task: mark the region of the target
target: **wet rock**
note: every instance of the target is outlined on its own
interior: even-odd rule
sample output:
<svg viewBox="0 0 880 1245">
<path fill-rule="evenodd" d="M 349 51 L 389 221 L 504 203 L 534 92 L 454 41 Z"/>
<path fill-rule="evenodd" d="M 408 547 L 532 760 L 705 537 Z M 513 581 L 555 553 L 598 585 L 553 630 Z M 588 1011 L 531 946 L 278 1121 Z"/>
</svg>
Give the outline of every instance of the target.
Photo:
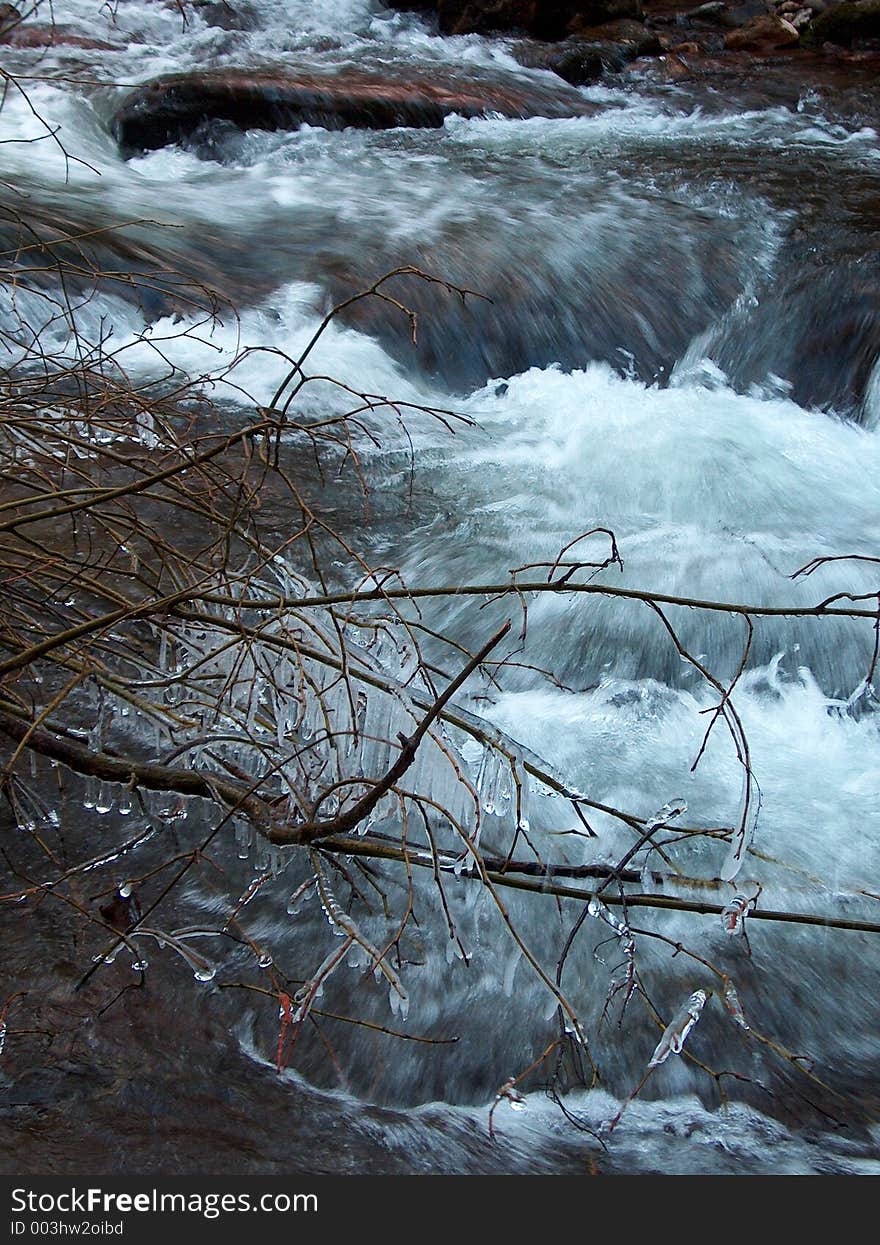
<svg viewBox="0 0 880 1245">
<path fill-rule="evenodd" d="M 699 43 L 692 41 L 686 41 L 670 45 L 668 51 L 670 55 L 676 57 L 680 60 L 684 58 L 690 61 L 701 58 L 704 54 L 704 50 Z"/>
<path fill-rule="evenodd" d="M 725 37 L 725 46 L 731 51 L 746 51 L 758 56 L 767 55 L 798 43 L 800 38 L 798 30 L 787 19 L 768 14 L 756 18 L 740 29 L 732 31 Z"/>
<path fill-rule="evenodd" d="M 542 53 L 530 61 L 527 55 L 522 62 L 549 69 L 572 85 L 579 86 L 596 80 L 608 72 L 618 72 L 635 60 L 643 56 L 657 54 L 662 50 L 655 35 L 641 28 L 641 40 L 616 41 L 608 39 L 587 39 L 571 38 L 559 45 L 545 45 Z"/>
<path fill-rule="evenodd" d="M 806 30 L 813 20 L 813 13 L 809 8 L 803 7 L 794 10 L 785 14 L 786 20 L 790 21 L 795 28 L 800 33 Z"/>
<path fill-rule="evenodd" d="M 571 25 L 569 36 L 589 42 L 611 44 L 636 48 L 639 55 L 649 55 L 659 50 L 659 44 L 655 32 L 646 28 L 643 23 L 634 19 L 623 18 L 595 25 L 579 19 Z"/>
<path fill-rule="evenodd" d="M 61 45 L 78 47 L 89 50 L 115 51 L 118 46 L 77 34 L 66 27 L 52 23 L 42 24 L 25 23 L 21 12 L 10 4 L 0 4 L 0 44 L 21 48 L 35 48 Z"/>
<path fill-rule="evenodd" d="M 674 27 L 659 33 L 659 41 L 663 51 L 683 54 L 692 57 L 716 56 L 724 51 L 724 37 L 721 31 L 692 27 L 683 28 Z"/>
<path fill-rule="evenodd" d="M 880 39 L 880 0 L 857 0 L 833 5 L 817 16 L 812 22 L 807 41 L 814 46 L 829 43 L 847 47 L 864 47 Z"/>
<path fill-rule="evenodd" d="M 11 4 L 5 3 L 0 5 L 0 39 L 2 39 L 5 33 L 22 20 L 21 13 Z"/>
<path fill-rule="evenodd" d="M 574 32 L 577 26 L 594 26 L 610 20 L 641 16 L 641 0 L 435 0 L 434 4 L 423 0 L 388 0 L 390 7 L 408 11 L 436 11 L 441 32 L 448 34 L 485 34 L 517 32 L 548 40 L 559 40 Z"/>
<path fill-rule="evenodd" d="M 531 101 L 526 91 L 493 83 L 443 84 L 434 79 L 391 81 L 353 72 L 332 76 L 230 71 L 168 75 L 140 87 L 127 97 L 113 119 L 112 131 L 125 156 L 188 140 L 214 124 L 237 127 L 238 131 L 294 129 L 305 123 L 336 130 L 351 127 L 378 129 L 401 127 L 438 128 L 451 113 L 473 118 L 494 112 L 511 118 L 537 115 L 572 115 L 585 109 L 565 102 Z"/>
<path fill-rule="evenodd" d="M 678 16 L 678 24 L 694 23 L 698 25 L 727 29 L 737 29 L 745 26 L 754 19 L 766 14 L 766 6 L 763 0 L 747 0 L 743 3 L 729 4 L 721 0 L 710 0 Z"/>
<path fill-rule="evenodd" d="M 548 59 L 547 67 L 551 69 L 561 78 L 573 85 L 580 86 L 597 80 L 606 72 L 616 72 L 623 68 L 627 60 L 625 53 L 619 45 L 604 43 L 594 43 L 578 40 L 572 40 L 563 45 L 563 49 L 552 54 Z M 634 59 L 631 55 L 628 59 Z"/>
</svg>

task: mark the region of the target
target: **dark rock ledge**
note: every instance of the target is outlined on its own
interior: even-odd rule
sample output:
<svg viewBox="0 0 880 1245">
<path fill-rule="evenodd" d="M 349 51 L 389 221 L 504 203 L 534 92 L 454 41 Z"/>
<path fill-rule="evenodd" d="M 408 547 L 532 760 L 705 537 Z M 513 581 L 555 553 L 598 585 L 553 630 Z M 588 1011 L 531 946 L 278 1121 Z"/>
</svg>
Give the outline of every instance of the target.
<svg viewBox="0 0 880 1245">
<path fill-rule="evenodd" d="M 336 130 L 346 128 L 440 127 L 450 114 L 472 117 L 494 114 L 511 117 L 584 115 L 594 110 L 573 91 L 568 99 L 495 83 L 451 82 L 415 78 L 399 81 L 387 80 L 350 70 L 334 75 L 309 75 L 275 71 L 255 72 L 230 70 L 167 75 L 137 88 L 122 103 L 111 126 L 122 153 L 127 156 L 189 139 L 205 126 L 221 121 L 240 129 L 293 129 L 304 123 Z"/>
</svg>

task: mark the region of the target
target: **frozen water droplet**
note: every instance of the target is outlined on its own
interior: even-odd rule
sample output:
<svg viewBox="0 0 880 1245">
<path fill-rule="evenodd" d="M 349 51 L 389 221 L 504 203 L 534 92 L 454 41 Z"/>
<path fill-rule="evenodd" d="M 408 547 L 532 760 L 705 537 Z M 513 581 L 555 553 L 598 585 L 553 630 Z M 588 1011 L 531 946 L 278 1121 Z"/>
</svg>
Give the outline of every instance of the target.
<svg viewBox="0 0 880 1245">
<path fill-rule="evenodd" d="M 258 966 L 262 969 L 267 969 L 273 965 L 273 958 L 271 954 L 267 952 L 263 952 L 258 959 Z"/>
</svg>

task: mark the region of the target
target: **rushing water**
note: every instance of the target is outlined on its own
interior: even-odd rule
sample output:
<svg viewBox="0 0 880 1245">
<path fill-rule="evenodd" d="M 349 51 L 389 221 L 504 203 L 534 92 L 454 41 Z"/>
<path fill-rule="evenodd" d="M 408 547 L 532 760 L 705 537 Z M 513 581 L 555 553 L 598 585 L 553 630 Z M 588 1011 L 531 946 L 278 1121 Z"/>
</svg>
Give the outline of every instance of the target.
<svg viewBox="0 0 880 1245">
<path fill-rule="evenodd" d="M 869 564 L 835 563 L 796 583 L 789 576 L 813 557 L 880 550 L 880 302 L 876 260 L 880 157 L 874 88 L 825 74 L 672 86 L 649 74 L 584 90 L 585 116 L 520 120 L 450 118 L 441 130 L 223 133 L 123 161 L 108 125 L 128 86 L 174 69 L 274 64 L 511 81 L 565 97 L 565 84 L 517 65 L 503 41 L 436 38 L 419 21 L 367 0 L 242 4 L 247 30 L 222 30 L 149 0 L 103 7 L 60 0 L 55 19 L 116 45 L 116 50 L 11 53 L 8 68 L 32 75 L 29 104 L 12 93 L 1 115 L 10 144 L 3 148 L 3 175 L 39 210 L 92 226 L 137 219 L 161 221 L 166 255 L 216 279 L 239 307 L 240 319 L 185 337 L 157 303 L 152 334 L 181 368 L 201 374 L 251 344 L 293 352 L 311 336 L 329 297 L 410 262 L 492 297 L 489 304 L 413 289 L 421 320 L 418 347 L 393 320 L 335 324 L 319 344 L 317 368 L 362 390 L 460 411 L 474 427 L 411 421 L 411 449 L 392 419 L 375 416 L 380 448 L 363 447 L 374 517 L 365 532 L 348 476 L 325 490 L 324 500 L 374 563 L 400 565 L 409 584 L 502 583 L 511 567 L 550 561 L 570 539 L 598 525 L 615 531 L 624 566 L 603 573 L 612 584 L 757 605 L 809 605 L 837 591 L 870 592 L 877 584 Z M 429 1058 L 416 1046 L 390 1057 L 360 1034 L 347 1047 L 353 1099 L 327 1097 L 289 1075 L 282 1088 L 269 1074 L 273 1038 L 248 1011 L 234 1022 L 235 1054 L 214 1020 L 215 1071 L 198 1074 L 199 1091 L 222 1077 L 241 1124 L 223 1136 L 222 1163 L 229 1170 L 270 1170 L 251 1119 L 295 1093 L 302 1146 L 338 1127 L 339 1103 L 349 1119 L 346 1165 L 352 1170 L 584 1170 L 587 1141 L 536 1095 L 519 1117 L 499 1107 L 502 1150 L 481 1139 L 492 1090 L 529 1063 L 553 1013 L 553 998 L 530 983 L 496 916 L 464 903 L 463 935 L 493 958 L 435 965 L 413 989 L 412 1013 L 422 1031 L 461 1037 Z M 691 769 L 714 698 L 647 606 L 558 597 L 533 601 L 521 660 L 551 670 L 555 685 L 520 669 L 480 711 L 598 801 L 645 815 L 681 796 L 699 825 L 729 825 L 741 794 L 741 769 L 720 730 L 696 772 Z M 737 697 L 762 795 L 758 847 L 797 872 L 766 870 L 784 905 L 876 919 L 876 902 L 851 895 L 870 884 L 880 842 L 878 736 L 870 695 L 852 704 L 872 657 L 871 623 L 760 620 Z M 875 1133 L 802 1130 L 800 1104 L 787 1082 L 724 1113 L 682 1061 L 647 1101 L 633 1104 L 603 1162 L 604 1170 L 755 1171 L 787 1171 L 877 1171 Z M 876 1108 L 878 999 L 874 934 L 773 928 L 753 934 L 754 963 L 734 967 L 765 1030 L 835 1069 L 839 1086 Z M 745 641 L 742 620 L 671 609 L 680 638 L 724 680 L 736 673 Z M 133 370 L 158 367 L 137 306 L 106 294 L 81 313 L 109 323 Z M 286 365 L 264 353 L 238 365 L 227 397 L 269 403 Z M 473 644 L 488 633 L 491 611 L 461 600 L 435 609 L 431 619 Z M 620 1099 L 637 1081 L 650 1050 L 628 1045 L 626 1029 L 607 1061 L 607 1082 Z M 594 1128 L 617 1109 L 605 1092 L 571 1097 L 582 1121 Z M 667 963 L 655 989 L 667 1004 L 687 992 L 688 972 Z M 95 1154 L 120 1124 L 92 1105 Z M 316 1050 L 301 1065 L 312 1079 L 338 1089 Z M 560 941 L 557 927 L 530 931 L 548 956 Z M 511 1032 L 510 994 L 535 1021 Z M 670 937 L 691 936 L 694 917 L 663 925 Z M 268 912 L 255 921 L 253 937 L 278 933 Z M 131 1090 L 124 1113 L 138 1122 L 143 1105 Z M 594 973 L 588 948 L 572 972 Z M 74 160 L 44 134 L 49 122 Z"/>
</svg>

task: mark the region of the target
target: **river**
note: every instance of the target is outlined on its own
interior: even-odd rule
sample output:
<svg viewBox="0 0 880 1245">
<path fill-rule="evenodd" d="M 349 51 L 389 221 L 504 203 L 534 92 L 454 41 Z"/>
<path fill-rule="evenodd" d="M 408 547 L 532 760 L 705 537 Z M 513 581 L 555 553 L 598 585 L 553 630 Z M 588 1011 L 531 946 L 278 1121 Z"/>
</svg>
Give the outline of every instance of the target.
<svg viewBox="0 0 880 1245">
<path fill-rule="evenodd" d="M 269 402 L 288 365 L 266 350 L 297 353 L 334 299 L 409 263 L 493 300 L 463 299 L 413 281 L 394 290 L 419 311 L 417 345 L 403 316 L 337 320 L 321 340 L 311 367 L 361 391 L 458 413 L 461 423 L 373 414 L 359 455 L 371 496 L 368 522 L 351 471 L 304 478 L 338 528 L 373 566 L 398 566 L 409 585 L 501 584 L 513 567 L 552 563 L 563 545 L 592 528 L 612 529 L 623 561 L 602 571 L 603 584 L 757 606 L 810 606 L 835 593 L 877 593 L 870 561 L 833 562 L 793 581 L 811 559 L 880 552 L 880 277 L 877 273 L 880 109 L 871 70 L 825 62 L 672 81 L 649 67 L 577 91 L 541 70 L 522 68 L 503 39 L 439 38 L 416 15 L 392 14 L 377 0 L 270 0 L 238 6 L 245 29 L 225 29 L 155 0 L 103 5 L 55 0 L 54 20 L 110 47 L 9 50 L 3 65 L 28 87 L 3 103 L 2 177 L 36 212 L 93 227 L 138 220 L 127 234 L 218 285 L 238 310 L 212 324 L 106 292 L 81 310 L 86 326 L 109 325 L 133 372 L 158 367 L 152 341 L 187 374 L 221 373 L 246 346 L 261 347 L 215 388 L 230 417 Z M 85 1028 L 75 1050 L 17 1065 L 14 1028 L 2 1059 L 7 1171 L 74 1171 L 85 1146 L 95 1168 L 119 1171 L 878 1173 L 877 934 L 752 921 L 751 955 L 713 928 L 698 944 L 737 980 L 749 1019 L 819 1079 L 799 1081 L 796 1061 L 741 1042 L 719 1007 L 689 1037 L 695 1054 L 728 1079 L 672 1058 L 608 1134 L 608 1125 L 646 1067 L 654 1030 L 605 1022 L 601 1088 L 571 1088 L 564 1113 L 537 1088 L 487 1118 L 496 1090 L 541 1052 L 556 1007 L 479 895 L 459 901 L 469 963 L 429 946 L 407 1020 L 412 1031 L 460 1040 L 432 1048 L 344 1030 L 331 1060 L 316 1041 L 280 1075 L 275 1070 L 276 1018 L 152 955 L 160 988 L 148 1009 L 131 1002 Z M 742 766 L 722 729 L 692 769 L 715 696 L 651 609 L 636 602 L 551 594 L 530 601 L 528 633 L 503 684 L 469 705 L 597 802 L 647 818 L 669 801 L 684 800 L 695 825 L 732 825 L 742 796 Z M 865 683 L 874 644 L 871 620 L 760 617 L 735 695 L 761 796 L 751 876 L 772 890 L 774 907 L 876 922 L 880 835 L 877 701 Z M 112 135 L 113 114 L 132 87 L 164 73 L 280 65 L 297 71 L 492 83 L 579 106 L 582 116 L 449 117 L 439 129 L 250 131 L 215 126 L 190 143 L 123 158 Z M 53 992 L 54 1021 L 70 1006 L 56 990 L 82 970 L 46 913 L 25 947 L 3 912 L 10 982 Z M 746 636 L 742 617 L 669 607 L 679 640 L 724 683 L 737 673 Z M 426 604 L 428 622 L 476 648 L 508 605 L 463 597 Z M 574 912 L 539 915 L 518 898 L 510 909 L 551 964 Z M 255 903 L 250 936 L 286 942 L 287 875 Z M 662 1012 L 702 980 L 670 956 L 646 968 Z M 567 970 L 587 980 L 605 963 L 598 934 Z M 704 918 L 680 912 L 652 928 L 684 941 Z M 531 820 L 548 833 L 562 815 L 548 795 Z M 187 902 L 206 921 L 214 894 L 194 886 Z M 326 386 L 310 399 L 319 415 L 337 400 Z M 384 995 L 366 1014 L 393 1027 Z M 309 939 L 317 947 L 324 923 L 315 901 Z M 286 519 L 267 498 L 267 521 L 281 531 Z M 605 536 L 580 547 L 603 559 Z M 611 817 L 592 821 L 615 844 Z M 427 928 L 443 914 L 426 898 Z M 605 991 L 588 1008 L 598 1023 Z"/>
</svg>

